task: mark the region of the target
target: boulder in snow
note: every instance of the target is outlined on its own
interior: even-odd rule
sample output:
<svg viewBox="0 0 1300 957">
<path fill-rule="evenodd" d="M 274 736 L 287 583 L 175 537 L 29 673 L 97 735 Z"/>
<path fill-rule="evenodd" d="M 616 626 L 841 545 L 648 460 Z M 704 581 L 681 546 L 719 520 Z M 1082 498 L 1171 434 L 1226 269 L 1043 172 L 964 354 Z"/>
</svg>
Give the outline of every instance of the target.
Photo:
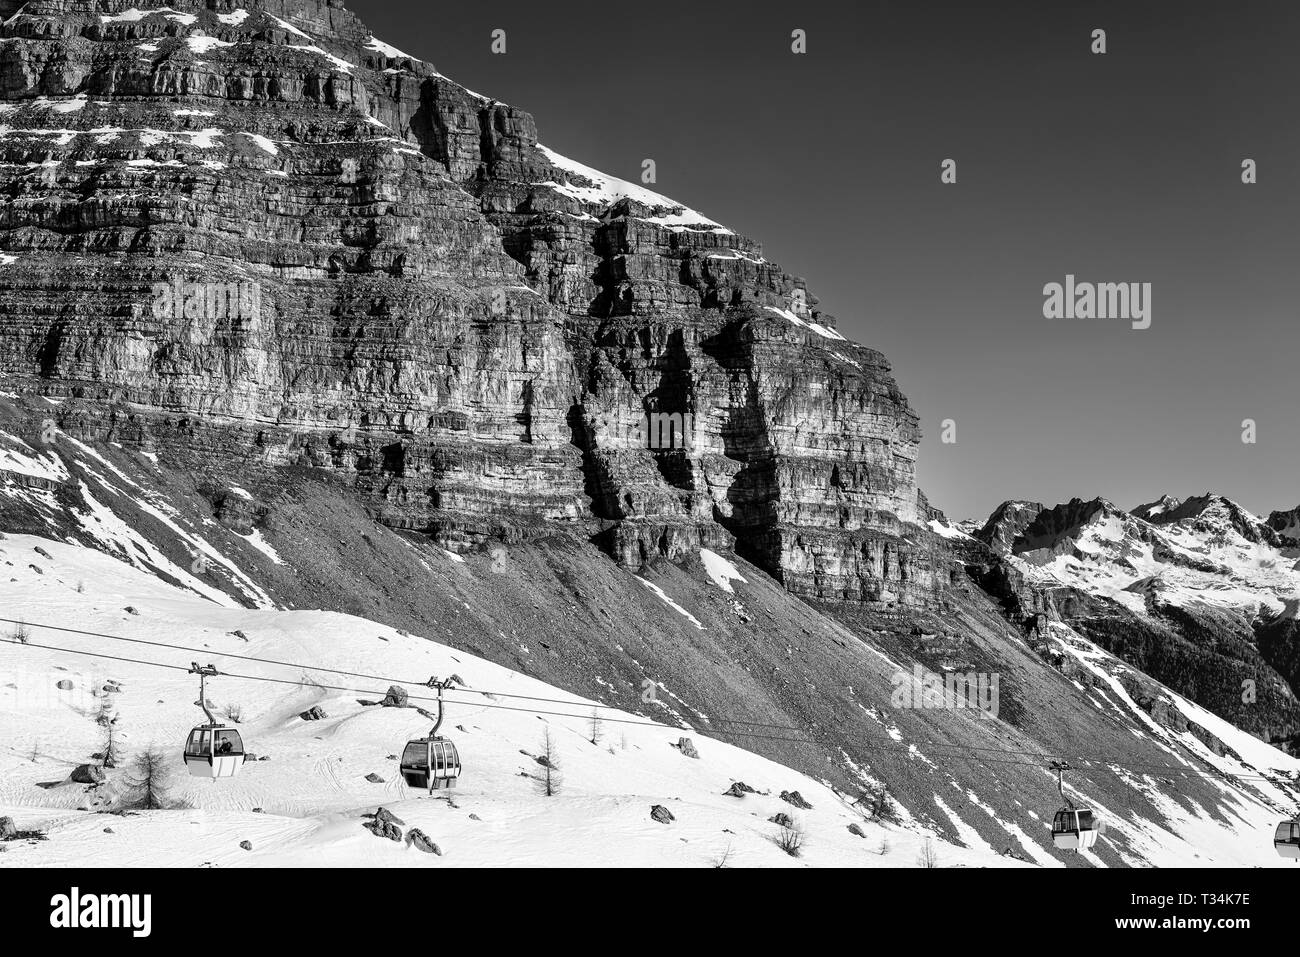
<svg viewBox="0 0 1300 957">
<path fill-rule="evenodd" d="M 803 798 L 801 794 L 797 791 L 781 791 L 780 798 L 784 801 L 798 808 L 806 810 L 810 810 L 813 806 Z"/>
<path fill-rule="evenodd" d="M 385 808 L 379 807 L 374 814 L 366 814 L 364 816 L 375 820 L 397 825 L 405 825 L 404 821 Z"/>
<path fill-rule="evenodd" d="M 675 817 L 668 809 L 661 805 L 653 805 L 650 814 L 651 818 L 657 822 L 664 824 L 668 824 L 674 821 Z"/>
<path fill-rule="evenodd" d="M 362 825 L 377 837 L 385 838 L 400 844 L 403 837 L 402 826 L 405 822 L 398 818 L 385 808 L 379 807 L 374 814 L 363 815 L 371 819 Z"/>
<path fill-rule="evenodd" d="M 423 831 L 418 828 L 412 828 L 408 834 L 406 840 L 407 846 L 412 846 L 421 851 L 433 854 L 437 856 L 441 856 L 442 852 L 438 845 L 429 838 Z"/>
<path fill-rule="evenodd" d="M 390 822 L 377 819 L 367 822 L 362 826 L 378 837 L 385 838 L 397 843 L 402 841 L 403 833 L 401 828 Z"/>
<path fill-rule="evenodd" d="M 681 753 L 688 758 L 699 759 L 699 754 L 694 745 L 692 739 L 685 737 L 681 737 L 676 746 Z"/>
<path fill-rule="evenodd" d="M 106 779 L 103 771 L 100 767 L 89 764 L 83 764 L 75 768 L 71 775 L 71 780 L 76 783 L 85 784 L 97 784 L 101 783 Z"/>
<path fill-rule="evenodd" d="M 391 685 L 381 703 L 383 707 L 388 707 L 403 708 L 408 707 L 409 694 L 406 690 L 395 685 Z"/>
</svg>

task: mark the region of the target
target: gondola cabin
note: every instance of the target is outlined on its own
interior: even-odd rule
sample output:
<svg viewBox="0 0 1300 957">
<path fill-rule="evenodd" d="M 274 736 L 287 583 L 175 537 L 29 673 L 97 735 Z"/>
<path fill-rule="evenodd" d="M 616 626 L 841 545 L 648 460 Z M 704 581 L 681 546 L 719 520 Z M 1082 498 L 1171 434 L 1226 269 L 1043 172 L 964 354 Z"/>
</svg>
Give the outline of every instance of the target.
<svg viewBox="0 0 1300 957">
<path fill-rule="evenodd" d="M 403 751 L 400 766 L 401 775 L 409 786 L 423 788 L 430 790 L 454 787 L 461 772 L 461 761 L 455 745 L 451 740 L 439 737 L 430 737 L 408 741 Z"/>
<path fill-rule="evenodd" d="M 1274 842 L 1275 849 L 1281 857 L 1293 860 L 1300 860 L 1300 818 L 1283 822 L 1278 825 L 1275 833 Z"/>
<path fill-rule="evenodd" d="M 1092 811 L 1088 809 L 1077 809 L 1069 808 L 1059 810 L 1054 817 L 1052 832 L 1054 846 L 1059 849 L 1082 850 L 1092 847 L 1096 842 L 1098 834 L 1097 822 Z"/>
<path fill-rule="evenodd" d="M 186 743 L 184 754 L 185 763 L 191 776 L 215 779 L 233 777 L 238 774 L 245 761 L 245 752 L 241 737 L 236 729 L 219 725 L 203 725 L 193 729 Z"/>
</svg>

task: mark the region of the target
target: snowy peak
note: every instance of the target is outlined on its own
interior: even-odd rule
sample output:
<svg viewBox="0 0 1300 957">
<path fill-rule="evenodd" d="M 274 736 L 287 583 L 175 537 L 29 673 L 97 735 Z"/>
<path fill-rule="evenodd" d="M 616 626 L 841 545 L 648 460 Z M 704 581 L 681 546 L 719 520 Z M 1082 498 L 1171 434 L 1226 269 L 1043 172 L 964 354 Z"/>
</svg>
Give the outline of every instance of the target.
<svg viewBox="0 0 1300 957">
<path fill-rule="evenodd" d="M 1216 492 L 1208 492 L 1203 495 L 1192 497 L 1174 506 L 1158 510 L 1147 519 L 1154 524 L 1163 525 L 1186 523 L 1196 531 L 1206 534 L 1228 535 L 1234 533 L 1251 542 L 1277 544 L 1277 534 L 1261 519 L 1230 499 Z"/>
<path fill-rule="evenodd" d="M 1073 543 L 1089 536 L 1110 542 L 1118 541 L 1122 537 L 1130 535 L 1140 537 L 1141 531 L 1133 522 L 1130 516 L 1107 501 L 1099 498 L 1088 501 L 1076 498 L 1068 503 L 1041 511 L 1031 523 L 1026 526 L 1014 545 L 1013 550 L 1016 554 L 1042 550 L 1061 551 L 1068 550 Z"/>
<path fill-rule="evenodd" d="M 1009 501 L 998 507 L 976 536 L 998 554 L 1020 556 L 1037 564 L 1051 561 L 1055 555 L 1079 556 L 1112 550 L 1123 539 L 1141 540 L 1146 536 L 1143 525 L 1105 499 L 1084 500 L 1076 498 L 1067 503 L 1048 508 L 1033 502 Z"/>
<path fill-rule="evenodd" d="M 995 510 L 977 536 L 998 553 L 1049 559 L 1052 554 L 1075 554 L 1082 543 L 1092 553 L 1113 551 L 1122 540 L 1162 548 L 1167 558 L 1175 539 L 1192 552 L 1204 554 L 1210 546 L 1284 546 L 1284 538 L 1300 536 L 1300 509 L 1272 513 L 1266 522 L 1231 499 L 1214 491 L 1183 500 L 1167 494 L 1127 512 L 1103 498 L 1077 499 L 1049 508 L 1030 502 L 1006 502 Z M 1087 543 L 1109 547 L 1088 548 Z"/>
<path fill-rule="evenodd" d="M 974 536 L 984 542 L 995 552 L 1004 555 L 1009 554 L 1015 541 L 1029 524 L 1042 512 L 1045 507 L 1042 503 L 1010 500 L 1003 503 L 996 509 L 981 529 Z"/>
<path fill-rule="evenodd" d="M 1212 492 L 1182 500 L 1167 494 L 1128 513 L 1104 499 L 1078 499 L 1033 513 L 1033 503 L 1006 503 L 996 510 L 978 537 L 1000 554 L 1008 556 L 1038 585 L 1073 588 L 1091 596 L 1112 599 L 1133 613 L 1145 615 L 1161 607 L 1207 606 L 1233 608 L 1249 621 L 1281 613 L 1300 592 L 1300 571 L 1293 555 L 1286 555 L 1284 529 L 1294 535 L 1300 527 L 1297 513 L 1273 513 L 1268 524 L 1226 496 Z"/>
<path fill-rule="evenodd" d="M 1155 501 L 1137 506 L 1131 513 L 1136 517 L 1151 522 L 1155 521 L 1157 517 L 1165 514 L 1172 510 L 1177 508 L 1182 504 L 1181 500 L 1173 496 L 1165 494 Z"/>
</svg>

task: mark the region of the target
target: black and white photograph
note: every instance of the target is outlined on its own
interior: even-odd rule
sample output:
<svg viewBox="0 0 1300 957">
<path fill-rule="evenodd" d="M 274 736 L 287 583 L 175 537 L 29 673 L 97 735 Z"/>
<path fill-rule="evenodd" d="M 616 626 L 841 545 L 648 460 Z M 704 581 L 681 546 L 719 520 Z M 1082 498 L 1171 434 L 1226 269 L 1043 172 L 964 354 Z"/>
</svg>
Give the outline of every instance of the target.
<svg viewBox="0 0 1300 957">
<path fill-rule="evenodd" d="M 0 0 L 0 896 L 23 928 L 192 943 L 229 921 L 311 908 L 341 922 L 312 930 L 393 926 L 353 911 L 362 894 L 415 936 L 440 939 L 416 918 L 447 892 L 543 919 L 514 895 L 605 898 L 701 918 L 722 898 L 918 914 L 940 901 L 1023 901 L 1027 923 L 1146 940 L 1200 934 L 1227 946 L 1285 916 L 1300 871 L 1300 10 L 1293 2 Z"/>
</svg>

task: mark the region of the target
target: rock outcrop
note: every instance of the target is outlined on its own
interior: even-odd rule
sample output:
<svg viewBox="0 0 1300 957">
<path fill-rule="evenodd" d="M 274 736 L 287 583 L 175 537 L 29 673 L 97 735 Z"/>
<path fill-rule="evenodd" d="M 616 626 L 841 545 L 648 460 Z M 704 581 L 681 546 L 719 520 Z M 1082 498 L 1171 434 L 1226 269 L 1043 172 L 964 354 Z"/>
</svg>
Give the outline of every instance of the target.
<svg viewBox="0 0 1300 957">
<path fill-rule="evenodd" d="M 441 856 L 442 852 L 440 847 L 419 828 L 413 828 L 407 833 L 406 840 L 407 845 L 425 853 Z"/>
<path fill-rule="evenodd" d="M 77 765 L 71 773 L 70 780 L 75 783 L 86 784 L 102 784 L 105 780 L 105 775 L 103 769 L 95 765 L 87 764 Z"/>
</svg>

